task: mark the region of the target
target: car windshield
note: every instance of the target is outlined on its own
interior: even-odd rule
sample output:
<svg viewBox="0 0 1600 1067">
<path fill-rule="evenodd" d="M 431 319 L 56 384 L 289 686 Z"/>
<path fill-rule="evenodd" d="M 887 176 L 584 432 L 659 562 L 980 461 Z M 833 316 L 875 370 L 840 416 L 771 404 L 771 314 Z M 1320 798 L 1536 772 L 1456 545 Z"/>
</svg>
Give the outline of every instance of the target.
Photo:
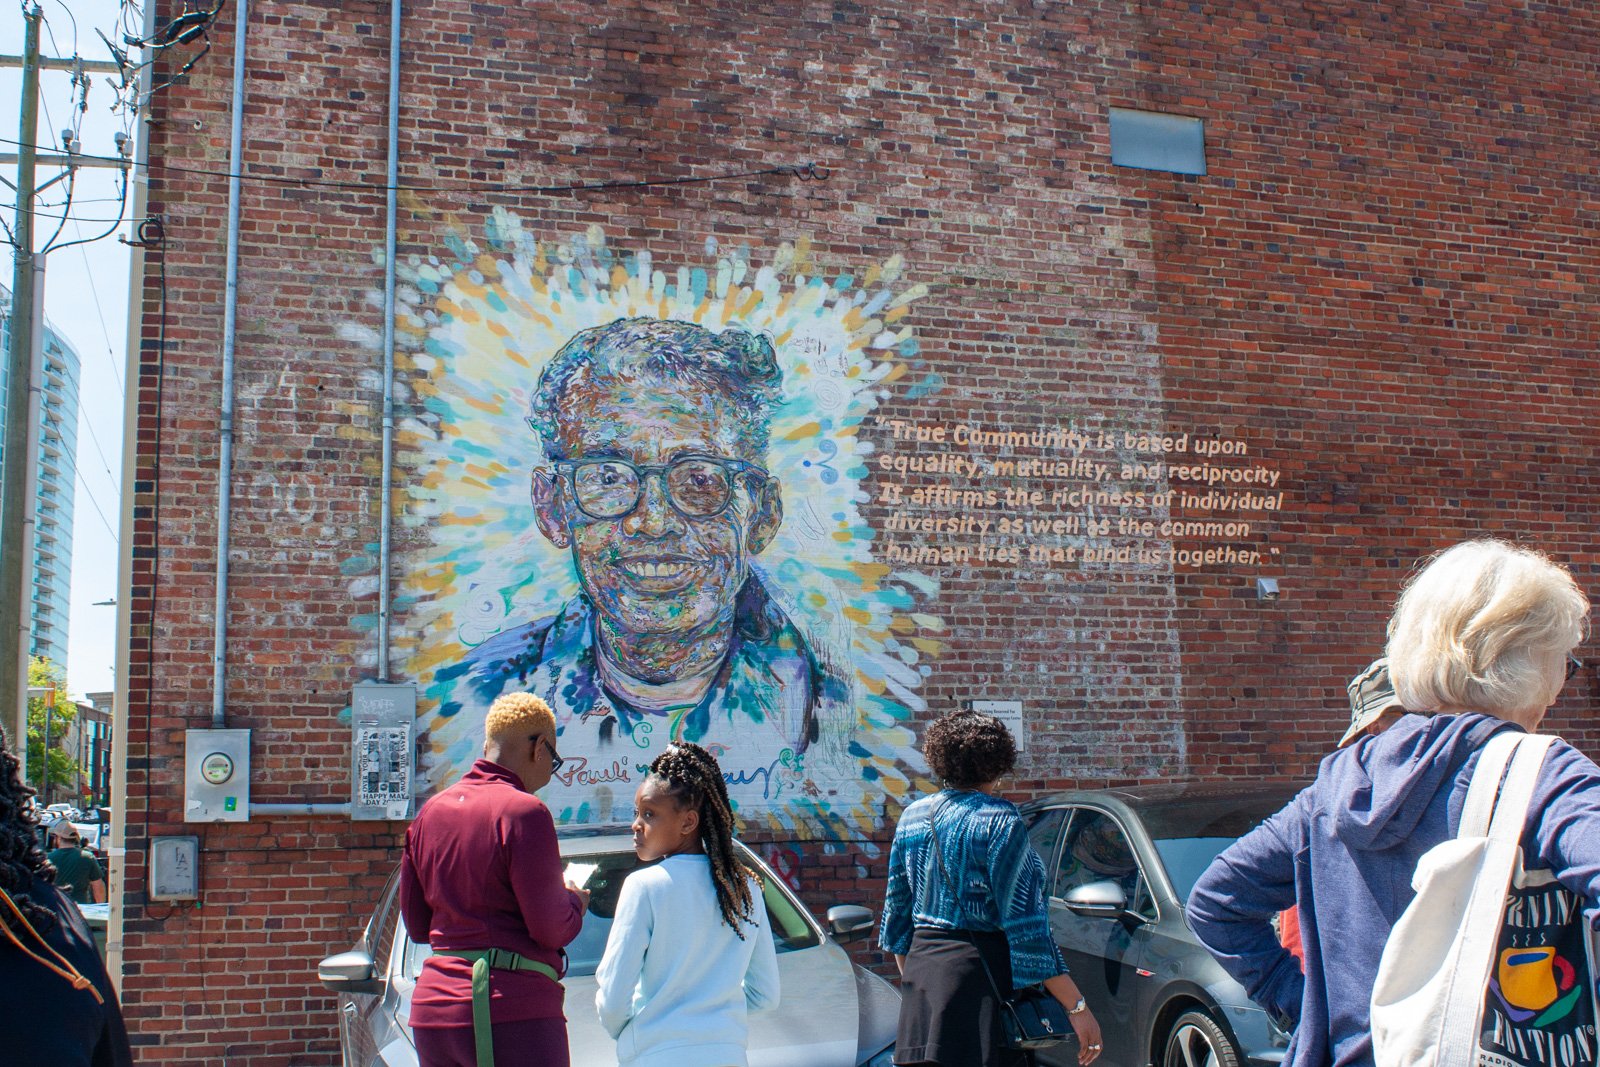
<svg viewBox="0 0 1600 1067">
<path fill-rule="evenodd" d="M 1140 807 L 1140 815 L 1166 870 L 1178 901 L 1184 905 L 1197 880 L 1214 859 L 1232 843 L 1286 805 L 1294 794 L 1290 790 L 1275 788 L 1254 795 L 1244 796 L 1187 798 Z"/>
<path fill-rule="evenodd" d="M 590 904 L 578 937 L 567 947 L 568 977 L 592 976 L 597 969 L 608 939 L 622 885 L 628 875 L 645 866 L 632 851 L 564 856 L 564 862 L 596 866 L 585 885 L 591 892 Z M 765 903 L 777 950 L 779 954 L 819 945 L 820 938 L 799 907 L 775 881 L 763 871 Z M 420 974 L 422 963 L 430 953 L 428 945 L 413 944 L 406 961 L 407 974 L 414 979 Z M 752 862 L 746 853 L 740 856 L 747 863 Z"/>
</svg>

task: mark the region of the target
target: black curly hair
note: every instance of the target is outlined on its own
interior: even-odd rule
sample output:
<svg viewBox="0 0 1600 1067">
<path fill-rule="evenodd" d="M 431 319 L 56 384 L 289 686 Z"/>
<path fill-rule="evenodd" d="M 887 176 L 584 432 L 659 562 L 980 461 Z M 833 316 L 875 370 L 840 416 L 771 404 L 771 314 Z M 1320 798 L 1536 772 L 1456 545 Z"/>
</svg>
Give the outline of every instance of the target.
<svg viewBox="0 0 1600 1067">
<path fill-rule="evenodd" d="M 971 710 L 960 710 L 942 716 L 929 725 L 924 736 L 923 751 L 934 774 L 948 786 L 960 789 L 971 789 L 994 781 L 1011 772 L 1016 762 L 1015 742 L 1007 727 L 995 717 Z"/>
<path fill-rule="evenodd" d="M 6 731 L 0 728 L 0 885 L 35 929 L 42 932 L 53 927 L 56 921 L 51 911 L 32 899 L 30 892 L 35 877 L 52 884 L 57 873 L 38 844 L 37 834 L 38 818 L 31 800 L 35 793 L 20 777 L 20 762 L 10 749 Z M 0 921 L 14 931 L 19 929 L 16 916 L 7 909 L 0 909 Z"/>
<path fill-rule="evenodd" d="M 752 879 L 759 885 L 760 879 L 751 869 L 738 862 L 733 840 L 734 822 L 724 777 L 715 759 L 707 750 L 693 743 L 679 741 L 671 743 L 651 764 L 648 778 L 658 782 L 680 810 L 695 809 L 699 812 L 699 840 L 711 864 L 714 887 L 722 917 L 741 939 L 745 936 L 740 926 L 753 923 L 755 902 L 752 892 Z"/>
</svg>

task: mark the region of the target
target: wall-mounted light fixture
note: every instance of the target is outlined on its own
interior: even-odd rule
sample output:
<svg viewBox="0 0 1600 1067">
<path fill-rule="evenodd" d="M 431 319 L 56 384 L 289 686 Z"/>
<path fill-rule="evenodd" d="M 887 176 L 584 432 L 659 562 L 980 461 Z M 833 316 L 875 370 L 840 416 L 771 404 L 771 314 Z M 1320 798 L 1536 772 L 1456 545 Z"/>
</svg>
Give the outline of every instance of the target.
<svg viewBox="0 0 1600 1067">
<path fill-rule="evenodd" d="M 1256 583 L 1257 598 L 1263 600 L 1277 600 L 1280 594 L 1277 580 L 1273 578 L 1257 578 Z"/>
</svg>

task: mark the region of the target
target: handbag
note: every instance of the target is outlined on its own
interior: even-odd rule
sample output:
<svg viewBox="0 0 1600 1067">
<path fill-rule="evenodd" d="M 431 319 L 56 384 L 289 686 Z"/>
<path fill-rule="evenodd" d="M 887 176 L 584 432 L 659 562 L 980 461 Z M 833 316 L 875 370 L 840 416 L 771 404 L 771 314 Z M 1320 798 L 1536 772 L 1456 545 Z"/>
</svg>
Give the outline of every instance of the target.
<svg viewBox="0 0 1600 1067">
<path fill-rule="evenodd" d="M 1009 998 L 1001 991 L 981 951 L 973 945 L 998 1005 L 1008 1045 L 1013 1049 L 1030 1050 L 1050 1048 L 1069 1040 L 1077 1040 L 1068 1012 L 1053 995 L 1040 984 L 1029 985 L 1013 991 Z M 944 863 L 938 833 L 933 817 L 937 815 L 937 808 L 930 818 L 930 834 L 935 858 L 946 885 L 952 889 L 952 895 L 960 908 L 960 897 Z"/>
<path fill-rule="evenodd" d="M 1457 836 L 1425 852 L 1412 879 L 1417 895 L 1396 923 L 1384 947 L 1372 995 L 1371 1020 L 1374 1061 L 1388 1067 L 1572 1067 L 1595 1064 L 1595 995 L 1592 939 L 1582 916 L 1582 901 L 1559 885 L 1549 872 L 1523 870 L 1520 841 L 1537 776 L 1554 737 L 1502 731 L 1485 745 L 1469 789 Z"/>
</svg>

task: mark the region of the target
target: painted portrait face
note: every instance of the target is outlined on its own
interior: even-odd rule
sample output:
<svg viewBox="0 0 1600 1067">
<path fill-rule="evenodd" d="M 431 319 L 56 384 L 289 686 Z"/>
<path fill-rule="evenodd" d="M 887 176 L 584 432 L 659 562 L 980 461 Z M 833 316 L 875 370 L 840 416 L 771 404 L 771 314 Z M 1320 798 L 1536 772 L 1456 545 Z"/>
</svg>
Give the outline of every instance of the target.
<svg viewBox="0 0 1600 1067">
<path fill-rule="evenodd" d="M 555 543 L 571 548 L 580 583 L 605 625 L 627 634 L 702 638 L 731 625 L 735 599 L 748 574 L 749 559 L 767 546 L 781 521 L 777 481 L 749 468 L 760 466 L 731 406 L 715 389 L 699 381 L 644 377 L 576 386 L 566 399 L 559 426 L 562 450 L 570 460 L 555 475 L 535 474 L 534 496 L 542 530 Z M 594 464 L 595 460 L 617 460 L 638 468 L 662 467 L 689 459 L 722 460 L 724 465 L 694 463 L 636 474 L 620 464 Z M 637 491 L 637 503 L 617 517 L 597 517 L 626 509 Z"/>
</svg>

